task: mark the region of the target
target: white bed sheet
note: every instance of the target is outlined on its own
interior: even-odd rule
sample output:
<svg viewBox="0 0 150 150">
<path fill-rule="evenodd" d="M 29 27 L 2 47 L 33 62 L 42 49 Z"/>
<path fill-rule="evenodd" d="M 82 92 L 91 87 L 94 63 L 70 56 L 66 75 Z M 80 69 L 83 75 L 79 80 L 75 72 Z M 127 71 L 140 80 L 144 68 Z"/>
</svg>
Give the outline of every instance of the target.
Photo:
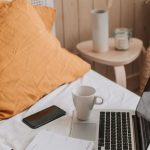
<svg viewBox="0 0 150 150">
<path fill-rule="evenodd" d="M 140 98 L 140 97 L 111 81 L 95 72 L 91 70 L 81 78 L 75 81 L 70 84 L 66 84 L 62 86 L 61 86 L 42 99 L 30 108 L 22 113 L 21 113 L 10 119 L 2 121 L 0 121 L 0 149 L 2 150 L 6 150 L 10 148 L 12 148 L 15 150 L 22 150 L 26 148 L 27 146 L 39 131 L 44 129 L 58 133 L 64 135 L 69 135 L 70 132 L 71 118 L 72 111 L 74 110 L 74 107 L 72 99 L 71 91 L 75 86 L 84 85 L 88 85 L 92 86 L 96 89 L 97 93 L 96 94 L 103 97 L 104 98 L 104 102 L 103 104 L 99 106 L 94 106 L 99 108 L 116 109 L 124 109 L 135 110 L 136 107 Z M 22 118 L 48 107 L 52 105 L 56 105 L 61 108 L 63 109 L 67 112 L 67 116 L 63 117 L 45 125 L 37 129 L 32 129 L 27 126 L 22 122 Z"/>
</svg>

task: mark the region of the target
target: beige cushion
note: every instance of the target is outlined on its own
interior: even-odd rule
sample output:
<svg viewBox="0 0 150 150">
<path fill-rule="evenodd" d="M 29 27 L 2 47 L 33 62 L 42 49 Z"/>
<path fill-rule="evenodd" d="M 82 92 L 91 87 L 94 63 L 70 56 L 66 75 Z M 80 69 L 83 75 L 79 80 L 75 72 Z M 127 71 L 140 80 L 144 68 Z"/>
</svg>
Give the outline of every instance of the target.
<svg viewBox="0 0 150 150">
<path fill-rule="evenodd" d="M 143 61 L 142 70 L 140 78 L 140 92 L 142 92 L 143 91 L 146 84 L 150 76 L 150 46 L 144 54 Z"/>
</svg>

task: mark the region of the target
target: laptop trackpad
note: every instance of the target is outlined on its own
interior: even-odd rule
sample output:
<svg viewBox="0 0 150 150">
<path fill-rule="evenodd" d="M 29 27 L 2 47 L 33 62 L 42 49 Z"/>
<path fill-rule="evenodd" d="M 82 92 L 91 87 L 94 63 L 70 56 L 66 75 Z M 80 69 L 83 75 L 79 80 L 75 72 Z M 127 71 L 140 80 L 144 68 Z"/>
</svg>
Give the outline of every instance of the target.
<svg viewBox="0 0 150 150">
<path fill-rule="evenodd" d="M 72 127 L 71 136 L 72 137 L 82 139 L 91 141 L 95 141 L 96 139 L 96 123 L 73 123 Z"/>
</svg>

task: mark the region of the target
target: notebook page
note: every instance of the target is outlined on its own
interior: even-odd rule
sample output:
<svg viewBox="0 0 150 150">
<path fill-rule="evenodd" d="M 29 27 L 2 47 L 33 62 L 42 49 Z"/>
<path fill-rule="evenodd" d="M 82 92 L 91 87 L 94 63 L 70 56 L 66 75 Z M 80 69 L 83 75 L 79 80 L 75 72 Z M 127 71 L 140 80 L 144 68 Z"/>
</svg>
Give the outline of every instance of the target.
<svg viewBox="0 0 150 150">
<path fill-rule="evenodd" d="M 27 146 L 26 150 L 51 150 L 49 149 L 56 150 L 64 149 L 67 150 L 92 150 L 94 146 L 94 143 L 90 141 L 87 141 L 73 138 L 56 134 L 48 131 L 43 130 L 45 131 L 40 131 L 40 133 L 38 133 L 31 143 Z"/>
</svg>

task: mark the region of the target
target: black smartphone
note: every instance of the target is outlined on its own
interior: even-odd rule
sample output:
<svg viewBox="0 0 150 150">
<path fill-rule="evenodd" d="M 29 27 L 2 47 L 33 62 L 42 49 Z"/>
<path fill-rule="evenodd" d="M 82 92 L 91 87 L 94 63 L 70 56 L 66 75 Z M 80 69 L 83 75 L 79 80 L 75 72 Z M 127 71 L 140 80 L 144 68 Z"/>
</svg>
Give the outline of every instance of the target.
<svg viewBox="0 0 150 150">
<path fill-rule="evenodd" d="M 23 122 L 30 127 L 34 129 L 35 129 L 43 125 L 56 119 L 66 114 L 66 112 L 60 108 L 54 105 L 54 106 L 49 107 L 36 113 L 29 116 L 23 119 Z"/>
</svg>

